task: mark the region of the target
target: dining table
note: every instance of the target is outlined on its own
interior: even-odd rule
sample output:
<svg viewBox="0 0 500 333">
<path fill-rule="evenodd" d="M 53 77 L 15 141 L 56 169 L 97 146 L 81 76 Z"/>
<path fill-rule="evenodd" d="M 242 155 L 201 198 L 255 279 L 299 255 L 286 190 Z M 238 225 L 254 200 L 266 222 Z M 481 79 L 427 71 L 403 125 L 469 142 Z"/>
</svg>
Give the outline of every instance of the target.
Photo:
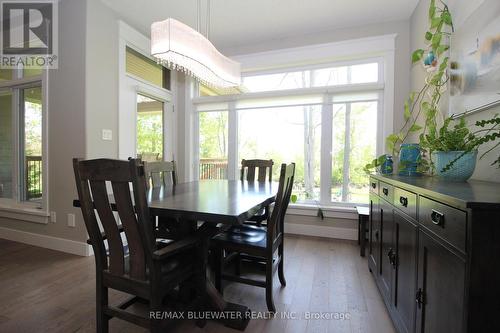
<svg viewBox="0 0 500 333">
<path fill-rule="evenodd" d="M 261 210 L 274 202 L 278 187 L 278 182 L 252 182 L 236 180 L 200 180 L 173 185 L 149 188 L 147 194 L 147 199 L 151 215 L 160 218 L 175 219 L 179 223 L 190 227 L 194 227 L 192 232 L 198 234 L 200 241 L 201 271 L 207 272 L 210 243 L 210 239 L 224 228 L 231 226 L 240 225 Z M 244 305 L 227 302 L 217 290 L 209 277 L 205 273 L 206 296 L 207 302 L 205 311 L 219 313 L 215 317 L 229 327 L 241 330 L 245 330 L 251 316 L 250 309 Z M 76 199 L 72 205 L 79 207 L 79 203 Z M 114 200 L 110 194 L 110 202 L 112 207 Z"/>
</svg>

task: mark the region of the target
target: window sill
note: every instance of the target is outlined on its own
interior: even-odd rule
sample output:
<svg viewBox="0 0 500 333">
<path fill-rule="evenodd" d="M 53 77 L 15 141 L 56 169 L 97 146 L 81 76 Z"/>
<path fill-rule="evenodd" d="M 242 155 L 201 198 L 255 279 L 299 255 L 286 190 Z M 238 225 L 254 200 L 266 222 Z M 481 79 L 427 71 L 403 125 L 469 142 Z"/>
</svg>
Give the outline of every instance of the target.
<svg viewBox="0 0 500 333">
<path fill-rule="evenodd" d="M 35 208 L 31 206 L 15 205 L 10 205 L 0 204 L 0 217 L 31 222 L 35 223 L 46 224 L 48 223 L 50 215 L 49 213 L 43 210 Z"/>
<path fill-rule="evenodd" d="M 343 206 L 339 205 L 335 206 L 325 206 L 311 205 L 303 203 L 298 203 L 296 204 L 290 204 L 287 211 L 287 214 L 295 215 L 308 216 L 312 216 L 316 217 L 318 209 L 321 208 L 322 211 L 325 218 L 331 218 L 348 219 L 357 220 L 358 217 L 355 205 Z M 359 206 L 367 206 L 365 205 L 359 204 Z"/>
</svg>

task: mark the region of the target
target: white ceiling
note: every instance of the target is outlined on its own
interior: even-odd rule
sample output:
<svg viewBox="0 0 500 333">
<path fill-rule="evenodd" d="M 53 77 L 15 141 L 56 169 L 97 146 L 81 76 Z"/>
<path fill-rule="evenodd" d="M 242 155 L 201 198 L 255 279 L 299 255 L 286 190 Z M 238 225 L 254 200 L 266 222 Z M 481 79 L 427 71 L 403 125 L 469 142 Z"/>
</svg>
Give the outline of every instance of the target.
<svg viewBox="0 0 500 333">
<path fill-rule="evenodd" d="M 210 39 L 215 46 L 222 49 L 251 44 L 255 44 L 282 38 L 288 38 L 295 35 L 305 35 L 340 28 L 408 19 L 411 15 L 419 0 L 211 0 L 211 18 Z M 197 0 L 101 0 L 118 13 L 120 17 L 146 35 L 150 35 L 150 26 L 152 22 L 172 17 L 196 28 L 196 14 Z M 206 0 L 202 0 L 202 17 L 204 20 Z M 206 27 L 203 21 L 202 28 Z"/>
</svg>

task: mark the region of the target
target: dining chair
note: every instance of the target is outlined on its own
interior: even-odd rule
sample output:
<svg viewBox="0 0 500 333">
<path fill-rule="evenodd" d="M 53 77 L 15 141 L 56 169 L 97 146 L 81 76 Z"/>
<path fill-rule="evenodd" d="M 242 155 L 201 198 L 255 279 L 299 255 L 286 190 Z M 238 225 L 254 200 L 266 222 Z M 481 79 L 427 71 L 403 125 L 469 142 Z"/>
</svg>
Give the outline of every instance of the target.
<svg viewBox="0 0 500 333">
<path fill-rule="evenodd" d="M 163 161 L 151 162 L 143 161 L 146 178 L 146 183 L 148 188 L 152 186 L 153 188 L 170 185 L 177 185 L 177 177 L 176 166 L 175 161 Z"/>
<path fill-rule="evenodd" d="M 246 180 L 250 182 L 256 181 L 256 174 L 258 182 L 272 181 L 272 170 L 274 163 L 272 159 L 270 160 L 255 159 L 249 160 L 242 159 L 241 164 L 240 180 Z M 266 221 L 269 217 L 269 208 L 270 207 L 266 206 L 245 222 L 245 224 L 261 226 L 262 222 Z"/>
<path fill-rule="evenodd" d="M 265 288 L 267 308 L 271 313 L 276 311 L 273 299 L 273 276 L 277 269 L 281 286 L 287 286 L 284 274 L 284 218 L 290 200 L 293 184 L 295 169 L 295 162 L 288 165 L 282 163 L 278 191 L 273 209 L 266 228 L 247 225 L 235 226 L 212 237 L 215 255 L 215 286 L 222 294 L 222 281 L 226 280 Z M 265 280 L 256 280 L 239 275 L 226 273 L 224 269 L 229 260 L 229 256 L 234 252 L 239 253 L 244 262 L 254 262 L 265 266 Z M 225 252 L 229 255 L 224 256 Z"/>
<path fill-rule="evenodd" d="M 146 178 L 146 185 L 148 189 L 152 189 L 152 191 L 158 190 L 162 186 L 175 186 L 178 181 L 175 161 L 163 161 L 151 162 L 143 161 Z M 190 225 L 183 223 L 182 225 L 176 218 L 156 217 L 152 217 L 155 220 L 157 237 L 167 239 L 180 239 L 193 231 Z"/>
<path fill-rule="evenodd" d="M 149 304 L 149 314 L 164 310 L 163 301 L 168 299 L 175 287 L 189 287 L 196 291 L 195 304 L 201 304 L 204 298 L 204 289 L 203 278 L 197 253 L 198 241 L 195 236 L 166 244 L 158 242 L 154 236 L 146 195 L 144 168 L 140 160 L 132 159 L 125 161 L 106 159 L 85 160 L 73 159 L 73 164 L 80 205 L 86 227 L 95 256 L 96 276 L 96 317 L 97 332 L 108 332 L 108 321 L 114 317 L 131 322 L 149 329 L 153 332 L 161 332 L 164 321 L 159 319 L 144 317 L 126 310 L 130 306 L 137 302 Z M 118 305 L 110 305 L 108 301 L 108 289 L 115 289 L 133 296 Z M 117 211 L 121 223 L 119 227 L 113 211 Z M 124 237 L 128 245 L 128 252 L 124 248 Z M 112 192 L 113 201 L 108 193 L 108 187 Z M 130 190 L 130 182 L 133 190 Z M 102 226 L 102 232 L 98 220 Z"/>
</svg>

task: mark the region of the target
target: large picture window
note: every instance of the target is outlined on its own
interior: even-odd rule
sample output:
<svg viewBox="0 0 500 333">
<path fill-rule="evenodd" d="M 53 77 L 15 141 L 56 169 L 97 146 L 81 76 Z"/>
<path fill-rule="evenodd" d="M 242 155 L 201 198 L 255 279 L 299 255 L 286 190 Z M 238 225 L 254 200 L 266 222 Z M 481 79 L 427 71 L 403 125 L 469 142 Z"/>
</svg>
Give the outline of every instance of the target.
<svg viewBox="0 0 500 333">
<path fill-rule="evenodd" d="M 376 156 L 383 90 L 382 61 L 358 62 L 333 66 L 315 66 L 310 68 L 245 75 L 239 94 L 210 96 L 206 94 L 194 100 L 199 122 L 199 179 L 224 178 L 237 178 L 239 163 L 242 159 L 273 159 L 275 166 L 273 170 L 273 179 L 279 179 L 279 167 L 281 163 L 296 162 L 294 191 L 299 203 L 312 203 L 326 205 L 368 203 L 368 179 L 362 168 Z"/>
</svg>

